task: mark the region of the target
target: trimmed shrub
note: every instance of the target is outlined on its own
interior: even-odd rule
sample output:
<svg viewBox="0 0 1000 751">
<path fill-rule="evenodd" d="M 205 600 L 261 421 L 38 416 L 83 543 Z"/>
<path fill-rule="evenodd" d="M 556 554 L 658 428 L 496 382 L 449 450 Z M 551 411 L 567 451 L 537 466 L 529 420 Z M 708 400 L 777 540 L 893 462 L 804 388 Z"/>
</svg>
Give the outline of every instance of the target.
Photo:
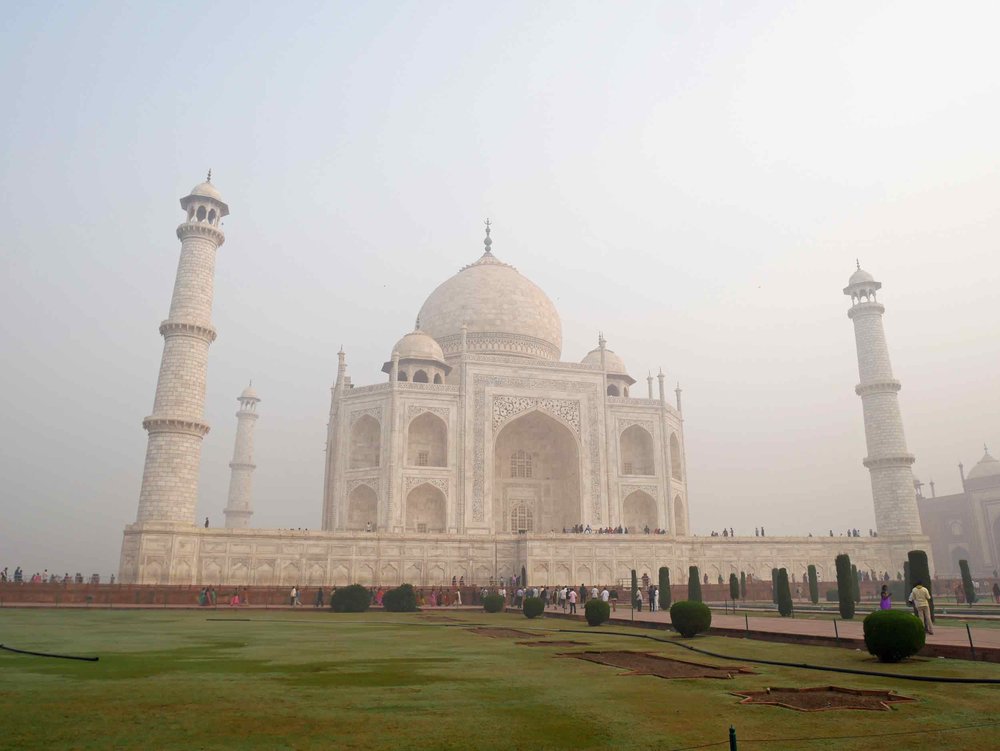
<svg viewBox="0 0 1000 751">
<path fill-rule="evenodd" d="M 929 592 L 932 592 L 932 582 L 930 574 L 927 553 L 921 550 L 908 551 L 908 557 L 910 573 L 911 589 L 918 581 L 922 582 Z M 930 602 L 930 609 L 932 620 L 934 620 L 935 614 L 935 603 L 932 595 Z M 909 596 L 909 589 L 906 595 Z"/>
<path fill-rule="evenodd" d="M 482 598 L 482 603 L 485 611 L 491 613 L 502 612 L 505 606 L 505 602 L 504 597 L 498 594 L 490 594 Z"/>
<path fill-rule="evenodd" d="M 778 600 L 777 584 L 778 570 L 777 568 L 772 568 L 771 571 L 772 597 L 772 602 L 777 604 Z"/>
<path fill-rule="evenodd" d="M 670 586 L 670 576 L 668 567 L 659 567 L 658 578 L 659 606 L 661 610 L 668 610 L 672 602 Z"/>
<path fill-rule="evenodd" d="M 708 606 L 699 601 L 680 601 L 673 604 L 670 609 L 671 622 L 674 629 L 684 637 L 689 638 L 706 631 L 710 628 L 712 617 Z"/>
<path fill-rule="evenodd" d="M 689 566 L 688 597 L 688 602 L 702 602 L 702 596 L 701 581 L 699 577 L 699 571 L 697 566 Z"/>
<path fill-rule="evenodd" d="M 907 596 L 908 596 L 913 587 L 910 571 L 910 565 L 909 560 L 903 562 L 904 585 L 904 589 Z"/>
<path fill-rule="evenodd" d="M 527 581 L 526 570 L 525 566 L 521 566 L 521 575 L 520 586 L 527 588 Z"/>
<path fill-rule="evenodd" d="M 810 600 L 814 605 L 819 603 L 819 595 L 817 571 L 815 565 L 810 564 L 807 569 L 808 575 L 808 579 Z"/>
<path fill-rule="evenodd" d="M 977 601 L 977 597 L 970 571 L 968 561 L 963 559 L 959 561 L 963 588 L 967 604 L 971 605 Z"/>
<path fill-rule="evenodd" d="M 739 581 L 737 578 L 735 573 L 730 573 L 729 578 L 729 590 L 730 598 L 734 600 L 738 600 L 740 595 Z"/>
<path fill-rule="evenodd" d="M 393 612 L 414 612 L 418 610 L 416 594 L 411 584 L 405 583 L 398 587 L 391 589 L 384 593 L 383 598 L 383 606 L 386 611 Z"/>
<path fill-rule="evenodd" d="M 777 601 L 779 614 L 783 617 L 787 617 L 791 615 L 793 611 L 793 603 L 791 595 L 787 569 L 779 568 L 777 576 L 777 582 L 778 588 Z"/>
<path fill-rule="evenodd" d="M 851 565 L 851 571 L 852 575 L 851 582 L 851 590 L 853 599 L 856 604 L 860 604 L 861 600 L 860 589 L 860 575 L 855 565 Z"/>
<path fill-rule="evenodd" d="M 846 620 L 853 619 L 855 612 L 855 601 L 853 596 L 852 567 L 849 556 L 845 554 L 838 554 L 835 559 L 836 567 L 838 597 L 840 614 L 842 618 Z"/>
<path fill-rule="evenodd" d="M 746 575 L 745 571 L 741 571 L 740 576 L 740 591 L 741 599 L 746 599 L 747 593 L 747 584 Z"/>
<path fill-rule="evenodd" d="M 831 589 L 826 591 L 825 596 L 825 600 L 828 602 L 839 602 L 839 594 L 837 589 Z"/>
<path fill-rule="evenodd" d="M 632 607 L 635 608 L 637 604 L 638 584 L 637 573 L 635 569 L 631 569 L 631 597 Z"/>
<path fill-rule="evenodd" d="M 528 597 L 524 599 L 523 610 L 524 617 L 531 619 L 543 614 L 544 608 L 544 604 L 540 597 Z"/>
<path fill-rule="evenodd" d="M 330 598 L 330 609 L 334 612 L 358 613 L 367 611 L 370 605 L 371 596 L 367 588 L 359 584 L 353 584 L 348 586 L 336 589 Z"/>
<path fill-rule="evenodd" d="M 598 626 L 605 622 L 609 619 L 611 611 L 609 603 L 598 598 L 589 600 L 585 603 L 585 614 L 587 622 L 591 626 Z"/>
<path fill-rule="evenodd" d="M 865 643 L 869 653 L 877 657 L 880 662 L 897 662 L 918 653 L 923 647 L 925 643 L 924 627 L 920 619 L 910 613 L 899 610 L 876 610 L 864 618 L 863 625 Z"/>
</svg>

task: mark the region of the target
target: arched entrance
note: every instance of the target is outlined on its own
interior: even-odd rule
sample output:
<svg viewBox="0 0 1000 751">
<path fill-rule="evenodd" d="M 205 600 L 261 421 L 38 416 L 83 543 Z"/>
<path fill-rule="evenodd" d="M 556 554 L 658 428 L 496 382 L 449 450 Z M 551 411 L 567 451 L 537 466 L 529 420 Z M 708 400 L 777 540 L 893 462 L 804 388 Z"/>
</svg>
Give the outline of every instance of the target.
<svg viewBox="0 0 1000 751">
<path fill-rule="evenodd" d="M 362 484 L 354 488 L 348 496 L 346 528 L 350 530 L 365 530 L 369 523 L 377 530 L 377 496 L 374 490 L 368 485 Z"/>
<path fill-rule="evenodd" d="M 687 535 L 687 514 L 684 500 L 679 493 L 674 500 L 674 529 L 673 531 L 675 535 Z"/>
<path fill-rule="evenodd" d="M 532 411 L 518 417 L 502 428 L 494 443 L 494 519 L 497 532 L 519 531 L 510 525 L 531 518 L 530 530 L 541 532 L 558 531 L 586 521 L 582 512 L 579 448 L 577 439 L 570 429 L 552 417 L 537 411 Z"/>
<path fill-rule="evenodd" d="M 430 412 L 424 412 L 412 420 L 409 425 L 407 435 L 407 464 L 411 466 L 429 466 L 442 467 L 447 465 L 447 426 L 441 418 Z"/>
<path fill-rule="evenodd" d="M 624 475 L 655 475 L 653 438 L 648 431 L 638 425 L 632 425 L 622 433 L 619 441 L 622 466 L 621 471 Z"/>
<path fill-rule="evenodd" d="M 623 523 L 628 529 L 630 533 L 640 533 L 647 527 L 651 530 L 657 528 L 657 517 L 655 500 L 647 493 L 637 490 L 628 495 L 622 502 L 622 513 Z"/>
<path fill-rule="evenodd" d="M 412 489 L 407 496 L 406 505 L 406 530 L 416 532 L 444 532 L 446 527 L 446 498 L 440 489 L 428 483 L 424 483 Z"/>
</svg>

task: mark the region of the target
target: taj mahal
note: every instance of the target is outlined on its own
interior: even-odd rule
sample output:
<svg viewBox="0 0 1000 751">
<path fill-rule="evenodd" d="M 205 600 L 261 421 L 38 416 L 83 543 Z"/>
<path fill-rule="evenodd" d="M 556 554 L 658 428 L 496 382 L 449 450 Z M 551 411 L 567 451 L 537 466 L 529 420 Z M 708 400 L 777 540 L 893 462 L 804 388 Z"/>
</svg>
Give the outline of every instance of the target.
<svg viewBox="0 0 1000 751">
<path fill-rule="evenodd" d="M 399 319 L 417 323 L 387 350 L 381 376 L 355 386 L 343 350 L 338 357 L 327 419 L 327 433 L 320 531 L 261 529 L 252 527 L 253 432 L 257 428 L 259 395 L 249 387 L 238 396 L 237 427 L 224 529 L 203 527 L 196 518 L 202 440 L 209 430 L 204 411 L 210 346 L 216 337 L 212 314 L 216 256 L 225 239 L 221 221 L 230 211 L 210 177 L 179 201 L 185 215 L 176 232 L 182 246 L 169 312 L 159 329 L 164 345 L 152 411 L 143 421 L 148 441 L 136 519 L 125 527 L 119 578 L 124 583 L 251 585 L 444 584 L 458 578 L 480 585 L 524 571 L 532 584 L 611 583 L 669 566 L 678 580 L 694 564 L 713 581 L 741 571 L 767 579 L 773 567 L 785 567 L 800 580 L 809 563 L 816 565 L 821 578 L 832 581 L 834 556 L 846 551 L 860 570 L 897 572 L 910 549 L 931 549 L 922 533 L 911 466 L 882 321 L 881 284 L 859 266 L 844 289 L 856 337 L 860 382 L 856 387 L 864 417 L 877 537 L 702 537 L 690 535 L 684 425 L 680 387 L 669 392 L 663 372 L 640 385 L 601 334 L 593 351 L 565 356 L 560 314 L 544 291 L 494 253 L 487 220 L 483 250 L 455 261 L 472 260 L 431 292 L 418 312 L 398 310 Z"/>
</svg>

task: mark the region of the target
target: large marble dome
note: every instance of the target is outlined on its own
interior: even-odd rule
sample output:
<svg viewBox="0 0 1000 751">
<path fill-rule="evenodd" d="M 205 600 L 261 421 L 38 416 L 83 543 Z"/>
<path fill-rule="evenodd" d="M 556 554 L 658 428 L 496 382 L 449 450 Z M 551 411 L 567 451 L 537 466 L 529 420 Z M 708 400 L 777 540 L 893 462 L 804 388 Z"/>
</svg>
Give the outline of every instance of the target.
<svg viewBox="0 0 1000 751">
<path fill-rule="evenodd" d="M 446 356 L 458 354 L 461 350 L 462 326 L 466 326 L 467 352 L 513 356 L 532 359 L 559 360 L 561 353 L 561 321 L 555 306 L 542 290 L 513 267 L 496 259 L 490 249 L 490 238 L 486 237 L 486 251 L 478 261 L 462 269 L 435 289 L 427 299 L 419 312 L 420 327 L 440 344 Z"/>
</svg>

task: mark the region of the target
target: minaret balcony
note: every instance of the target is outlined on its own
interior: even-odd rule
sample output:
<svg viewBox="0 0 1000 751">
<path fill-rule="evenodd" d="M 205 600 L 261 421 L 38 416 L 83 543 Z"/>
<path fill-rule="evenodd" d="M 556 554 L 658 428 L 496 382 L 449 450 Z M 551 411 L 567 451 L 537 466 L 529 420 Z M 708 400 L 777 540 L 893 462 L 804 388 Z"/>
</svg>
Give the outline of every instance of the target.
<svg viewBox="0 0 1000 751">
<path fill-rule="evenodd" d="M 855 391 L 858 396 L 863 396 L 876 393 L 895 393 L 901 391 L 901 383 L 893 378 L 888 380 L 878 381 L 869 383 L 856 385 Z"/>
</svg>

